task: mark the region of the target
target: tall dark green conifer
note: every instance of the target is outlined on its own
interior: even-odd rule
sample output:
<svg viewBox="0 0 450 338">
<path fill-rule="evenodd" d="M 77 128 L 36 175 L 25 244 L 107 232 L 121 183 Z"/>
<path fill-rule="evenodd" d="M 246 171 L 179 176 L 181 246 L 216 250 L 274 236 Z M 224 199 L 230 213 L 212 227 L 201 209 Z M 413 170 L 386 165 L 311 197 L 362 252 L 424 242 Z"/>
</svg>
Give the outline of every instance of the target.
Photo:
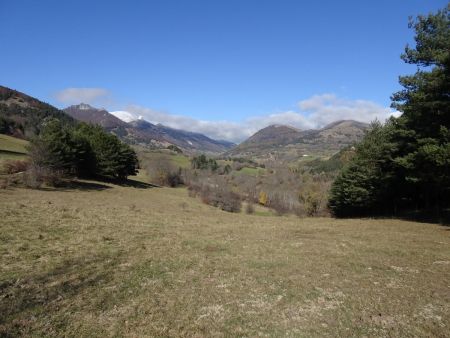
<svg viewBox="0 0 450 338">
<path fill-rule="evenodd" d="M 437 13 L 419 17 L 410 23 L 410 27 L 414 28 L 416 32 L 415 40 L 416 44 L 415 49 L 407 46 L 401 58 L 407 63 L 418 65 L 418 69 L 414 75 L 400 77 L 400 83 L 405 89 L 394 94 L 392 98 L 394 107 L 403 113 L 396 123 L 397 131 L 393 138 L 398 147 L 397 151 L 393 155 L 393 160 L 404 177 L 405 185 L 409 192 L 415 196 L 416 207 L 427 208 L 440 205 L 448 199 L 450 182 L 450 34 L 450 28 L 449 7 Z"/>
<path fill-rule="evenodd" d="M 364 214 L 396 213 L 400 209 L 442 210 L 449 207 L 450 201 L 450 29 L 449 6 L 437 13 L 419 17 L 410 23 L 410 27 L 416 29 L 415 48 L 407 46 L 402 58 L 405 62 L 417 65 L 416 74 L 400 77 L 400 84 L 405 88 L 392 96 L 392 106 L 403 114 L 398 118 L 393 118 L 384 126 L 375 125 L 358 146 L 355 156 L 347 168 L 342 171 L 332 187 L 329 205 L 336 216 L 354 216 Z"/>
</svg>

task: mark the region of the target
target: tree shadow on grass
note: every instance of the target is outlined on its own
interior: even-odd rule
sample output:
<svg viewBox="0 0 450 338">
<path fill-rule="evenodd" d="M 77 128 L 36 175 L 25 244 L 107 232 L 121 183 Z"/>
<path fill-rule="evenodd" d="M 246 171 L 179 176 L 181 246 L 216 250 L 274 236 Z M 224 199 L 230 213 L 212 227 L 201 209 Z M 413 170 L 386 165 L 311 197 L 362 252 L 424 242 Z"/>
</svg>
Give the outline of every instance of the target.
<svg viewBox="0 0 450 338">
<path fill-rule="evenodd" d="M 114 180 L 102 179 L 102 182 L 104 182 L 125 187 L 131 187 L 140 189 L 159 188 L 160 186 L 149 183 L 144 182 L 131 179 L 121 180 Z"/>
<path fill-rule="evenodd" d="M 401 214 L 391 215 L 373 215 L 368 218 L 375 219 L 396 219 L 406 221 L 416 222 L 420 223 L 435 224 L 450 227 L 450 213 L 446 212 L 447 213 L 429 213 L 421 211 L 419 212 L 407 212 Z M 367 215 L 361 215 L 363 216 L 348 217 L 344 217 L 349 219 L 356 218 L 367 218 Z"/>
<path fill-rule="evenodd" d="M 159 186 L 148 183 L 143 182 L 129 179 L 125 180 L 99 179 L 92 181 L 84 179 L 83 180 L 77 179 L 67 180 L 59 183 L 56 187 L 41 187 L 40 190 L 49 191 L 71 191 L 75 190 L 84 191 L 98 191 L 115 188 L 113 185 L 124 187 L 131 187 L 141 189 L 146 189 L 159 187 Z"/>
<path fill-rule="evenodd" d="M 411 211 L 403 213 L 395 218 L 422 223 L 428 223 L 437 224 L 445 226 L 450 226 L 450 210 L 442 210 L 438 211 L 434 210 L 424 210 L 420 211 Z"/>
<path fill-rule="evenodd" d="M 72 306 L 74 298 L 87 290 L 95 294 L 97 289 L 111 280 L 115 270 L 115 260 L 105 256 L 104 255 L 80 257 L 65 260 L 51 270 L 35 274 L 31 273 L 18 279 L 14 278 L 0 282 L 0 336 L 10 337 L 30 334 L 33 329 L 30 324 L 34 322 L 36 317 L 56 315 L 62 307 Z M 63 326 L 69 323 L 59 323 Z"/>
<path fill-rule="evenodd" d="M 53 187 L 43 187 L 39 190 L 50 191 L 70 191 L 74 190 L 87 191 L 99 191 L 113 188 L 111 186 L 96 182 L 84 180 L 68 180 L 66 181 L 60 182 L 57 186 Z"/>
<path fill-rule="evenodd" d="M 391 213 L 374 213 L 369 215 L 365 214 L 350 216 L 342 217 L 344 220 L 345 218 L 352 219 L 360 218 L 381 219 L 395 219 L 414 222 L 423 223 L 436 224 L 444 226 L 450 227 L 450 209 L 443 209 L 439 210 L 435 209 L 430 209 L 428 210 L 407 210 L 399 212 L 395 214 Z"/>
</svg>

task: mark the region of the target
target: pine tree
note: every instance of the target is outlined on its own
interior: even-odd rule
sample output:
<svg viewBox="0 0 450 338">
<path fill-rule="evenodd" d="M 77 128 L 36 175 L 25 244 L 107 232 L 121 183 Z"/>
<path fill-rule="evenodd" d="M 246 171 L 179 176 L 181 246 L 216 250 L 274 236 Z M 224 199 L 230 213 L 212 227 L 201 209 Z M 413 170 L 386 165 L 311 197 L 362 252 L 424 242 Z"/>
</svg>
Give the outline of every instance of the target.
<svg viewBox="0 0 450 338">
<path fill-rule="evenodd" d="M 400 82 L 404 89 L 392 96 L 393 107 L 403 113 L 399 118 L 392 118 L 385 126 L 374 125 L 357 147 L 356 154 L 348 166 L 339 175 L 332 187 L 329 205 L 336 216 L 354 216 L 365 214 L 396 213 L 398 209 L 442 210 L 449 207 L 450 201 L 450 33 L 449 6 L 437 13 L 419 17 L 409 24 L 416 32 L 416 48 L 407 46 L 402 58 L 405 62 L 418 65 L 416 74 L 400 77 Z"/>
</svg>

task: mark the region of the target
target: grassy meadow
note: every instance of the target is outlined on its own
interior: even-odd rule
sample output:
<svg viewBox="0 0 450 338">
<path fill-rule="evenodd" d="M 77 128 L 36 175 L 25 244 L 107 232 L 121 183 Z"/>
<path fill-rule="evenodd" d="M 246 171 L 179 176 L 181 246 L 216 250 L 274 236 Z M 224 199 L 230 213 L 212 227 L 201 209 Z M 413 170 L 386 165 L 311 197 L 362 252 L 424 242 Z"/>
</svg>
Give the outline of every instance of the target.
<svg viewBox="0 0 450 338">
<path fill-rule="evenodd" d="M 8 135 L 0 134 L 0 162 L 4 160 L 20 160 L 25 158 L 27 153 L 27 147 L 29 143 L 28 141 L 9 136 Z"/>
<path fill-rule="evenodd" d="M 147 150 L 138 148 L 139 150 L 139 154 L 141 161 L 153 161 L 151 162 L 167 161 L 171 163 L 174 167 L 179 168 L 190 168 L 191 166 L 190 160 L 189 156 L 182 154 L 177 154 L 169 150 L 164 149 L 160 150 Z"/>
<path fill-rule="evenodd" d="M 123 186 L 93 181 L 80 181 L 66 188 L 34 190 L 15 188 L 0 190 L 0 336 L 91 337 L 124 336 L 130 337 L 281 336 L 297 337 L 326 336 L 399 336 L 444 337 L 449 335 L 450 311 L 450 228 L 445 226 L 388 219 L 382 220 L 367 219 L 337 220 L 329 218 L 299 218 L 292 216 L 276 216 L 260 211 L 252 215 L 228 213 L 201 203 L 199 199 L 188 197 L 186 189 L 157 188 L 136 181 Z"/>
</svg>

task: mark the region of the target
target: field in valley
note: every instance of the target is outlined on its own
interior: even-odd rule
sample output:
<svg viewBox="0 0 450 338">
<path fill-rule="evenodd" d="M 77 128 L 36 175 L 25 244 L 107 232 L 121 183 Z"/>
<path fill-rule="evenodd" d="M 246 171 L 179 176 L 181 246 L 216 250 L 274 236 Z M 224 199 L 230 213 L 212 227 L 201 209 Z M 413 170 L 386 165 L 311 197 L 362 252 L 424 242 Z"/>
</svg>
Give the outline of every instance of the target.
<svg viewBox="0 0 450 338">
<path fill-rule="evenodd" d="M 157 188 L 139 184 L 120 186 L 107 183 L 82 181 L 74 186 L 59 189 L 29 190 L 17 188 L 0 190 L 0 336 L 64 336 L 81 337 L 130 336 L 195 336 L 271 336 L 413 336 L 444 337 L 449 335 L 450 311 L 450 226 L 394 220 L 303 218 L 290 216 L 231 214 L 203 204 L 197 199 L 188 197 L 186 189 Z"/>
</svg>

